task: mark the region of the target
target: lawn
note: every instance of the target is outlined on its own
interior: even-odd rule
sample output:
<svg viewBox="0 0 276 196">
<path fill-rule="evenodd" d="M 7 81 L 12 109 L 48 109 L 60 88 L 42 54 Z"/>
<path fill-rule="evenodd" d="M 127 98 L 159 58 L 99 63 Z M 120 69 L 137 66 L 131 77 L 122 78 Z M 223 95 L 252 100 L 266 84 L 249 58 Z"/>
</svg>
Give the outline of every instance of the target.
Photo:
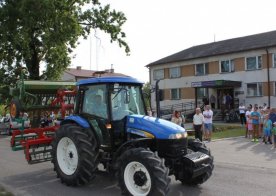
<svg viewBox="0 0 276 196">
<path fill-rule="evenodd" d="M 245 135 L 245 128 L 243 127 L 237 126 L 233 126 L 225 127 L 217 126 L 216 125 L 215 130 L 212 135 L 212 139 L 218 139 L 234 137 L 243 136 Z"/>
<path fill-rule="evenodd" d="M 10 193 L 6 191 L 5 190 L 5 189 L 0 186 L 0 196 L 12 196 L 14 195 Z"/>
<path fill-rule="evenodd" d="M 229 138 L 233 137 L 244 136 L 245 134 L 245 128 L 238 125 L 214 125 L 213 130 L 212 139 L 216 139 Z M 193 138 L 194 137 L 194 133 L 191 129 L 191 132 L 188 130 L 189 137 Z"/>
</svg>

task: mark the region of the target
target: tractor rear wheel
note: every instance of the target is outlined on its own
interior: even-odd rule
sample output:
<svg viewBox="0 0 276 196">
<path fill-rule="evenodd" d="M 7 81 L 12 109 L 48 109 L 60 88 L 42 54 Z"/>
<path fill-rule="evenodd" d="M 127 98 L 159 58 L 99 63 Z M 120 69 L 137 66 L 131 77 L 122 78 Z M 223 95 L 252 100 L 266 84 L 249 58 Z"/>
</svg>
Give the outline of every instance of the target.
<svg viewBox="0 0 276 196">
<path fill-rule="evenodd" d="M 76 125 L 72 124 L 65 124 L 67 125 L 62 125 L 56 133 L 56 136 L 52 144 L 52 157 L 53 157 L 52 161 L 54 165 L 54 169 L 57 173 L 57 177 L 61 179 L 61 182 L 66 184 L 74 186 L 87 184 L 93 179 L 98 163 L 98 152 L 97 143 L 94 135 L 92 131 L 91 132 L 87 131 L 80 127 Z"/>
<path fill-rule="evenodd" d="M 165 166 L 163 161 L 158 157 L 158 155 L 149 150 L 142 148 L 133 148 L 128 150 L 127 150 L 122 154 L 117 163 L 118 167 L 117 174 L 120 187 L 123 195 L 127 195 L 144 196 L 149 195 L 160 196 L 167 195 L 169 188 L 170 178 L 168 177 L 169 171 Z"/>
</svg>

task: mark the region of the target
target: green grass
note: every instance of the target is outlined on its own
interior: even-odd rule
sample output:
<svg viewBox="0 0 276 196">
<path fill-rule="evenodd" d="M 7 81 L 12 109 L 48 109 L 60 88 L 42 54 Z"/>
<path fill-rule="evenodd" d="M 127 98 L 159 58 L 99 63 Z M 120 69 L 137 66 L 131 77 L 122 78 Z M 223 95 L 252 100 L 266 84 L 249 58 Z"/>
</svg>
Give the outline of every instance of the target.
<svg viewBox="0 0 276 196">
<path fill-rule="evenodd" d="M 233 137 L 244 136 L 245 134 L 245 128 L 238 125 L 216 125 L 214 124 L 212 136 L 212 139 L 216 139 L 229 138 Z M 189 137 L 194 138 L 194 132 L 191 132 L 189 133 Z"/>
<path fill-rule="evenodd" d="M 0 186 L 0 196 L 13 196 L 13 194 L 9 192 L 7 192 L 4 188 Z"/>
<path fill-rule="evenodd" d="M 229 128 L 221 131 L 217 131 L 213 132 L 212 137 L 212 139 L 218 139 L 227 138 L 234 137 L 243 136 L 245 135 L 245 131 L 244 127 L 238 127 L 234 128 Z"/>
</svg>

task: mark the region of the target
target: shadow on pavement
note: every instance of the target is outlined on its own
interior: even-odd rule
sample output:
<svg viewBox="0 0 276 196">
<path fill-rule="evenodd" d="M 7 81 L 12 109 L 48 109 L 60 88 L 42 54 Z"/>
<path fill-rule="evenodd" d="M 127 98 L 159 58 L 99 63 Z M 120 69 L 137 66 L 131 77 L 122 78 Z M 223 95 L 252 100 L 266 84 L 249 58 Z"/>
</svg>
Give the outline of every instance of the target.
<svg viewBox="0 0 276 196">
<path fill-rule="evenodd" d="M 6 177 L 1 180 L 5 186 L 10 191 L 15 195 L 34 196 L 40 195 L 41 196 L 58 196 L 62 195 L 71 196 L 82 195 L 113 196 L 117 196 L 121 195 L 121 190 L 117 185 L 117 181 L 115 178 L 111 178 L 107 173 L 103 172 L 97 172 L 96 178 L 92 181 L 90 185 L 75 187 L 66 186 L 64 183 L 63 185 L 57 177 L 56 179 L 56 173 L 51 169 L 44 169 L 44 170 Z M 182 196 L 186 195 L 193 196 L 197 196 L 202 194 L 201 187 L 199 186 L 190 186 L 182 185 L 179 181 L 177 182 L 172 177 L 173 181 L 170 185 L 170 189 L 169 196 Z M 12 189 L 8 187 L 13 187 Z"/>
<path fill-rule="evenodd" d="M 96 178 L 92 181 L 90 185 L 75 187 L 66 186 L 64 183 L 63 185 L 57 177 L 56 179 L 56 173 L 51 169 L 46 169 L 44 170 L 17 175 L 6 177 L 2 180 L 5 186 L 9 187 L 13 187 L 12 192 L 16 195 L 29 195 L 38 196 L 36 195 L 45 196 L 57 196 L 64 195 L 68 196 L 83 195 L 97 195 L 102 196 L 100 195 L 106 196 L 110 195 L 117 196 L 121 195 L 120 189 L 117 186 L 117 181 L 114 179 L 112 179 L 108 176 L 104 176 L 104 174 L 98 174 Z"/>
<path fill-rule="evenodd" d="M 240 145 L 238 146 L 236 148 L 236 150 L 239 151 L 249 150 L 256 154 L 263 154 L 266 158 L 266 160 L 276 160 L 276 149 L 273 148 L 274 146 L 270 144 L 264 144 L 261 139 L 258 140 L 260 141 L 256 143 L 251 141 L 251 139 L 245 138 L 239 137 L 241 138 L 233 138 L 233 140 L 232 144 L 235 145 Z M 239 144 L 243 144 L 241 145 Z"/>
</svg>

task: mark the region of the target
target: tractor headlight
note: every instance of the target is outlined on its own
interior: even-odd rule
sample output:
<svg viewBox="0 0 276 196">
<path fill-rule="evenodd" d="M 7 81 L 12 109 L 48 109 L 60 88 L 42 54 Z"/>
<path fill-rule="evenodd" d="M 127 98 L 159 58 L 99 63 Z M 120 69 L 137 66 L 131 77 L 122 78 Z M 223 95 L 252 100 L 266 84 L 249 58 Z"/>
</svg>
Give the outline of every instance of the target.
<svg viewBox="0 0 276 196">
<path fill-rule="evenodd" d="M 171 134 L 169 137 L 169 139 L 176 139 L 187 138 L 188 135 L 187 132 L 183 132 L 181 133 Z"/>
</svg>

